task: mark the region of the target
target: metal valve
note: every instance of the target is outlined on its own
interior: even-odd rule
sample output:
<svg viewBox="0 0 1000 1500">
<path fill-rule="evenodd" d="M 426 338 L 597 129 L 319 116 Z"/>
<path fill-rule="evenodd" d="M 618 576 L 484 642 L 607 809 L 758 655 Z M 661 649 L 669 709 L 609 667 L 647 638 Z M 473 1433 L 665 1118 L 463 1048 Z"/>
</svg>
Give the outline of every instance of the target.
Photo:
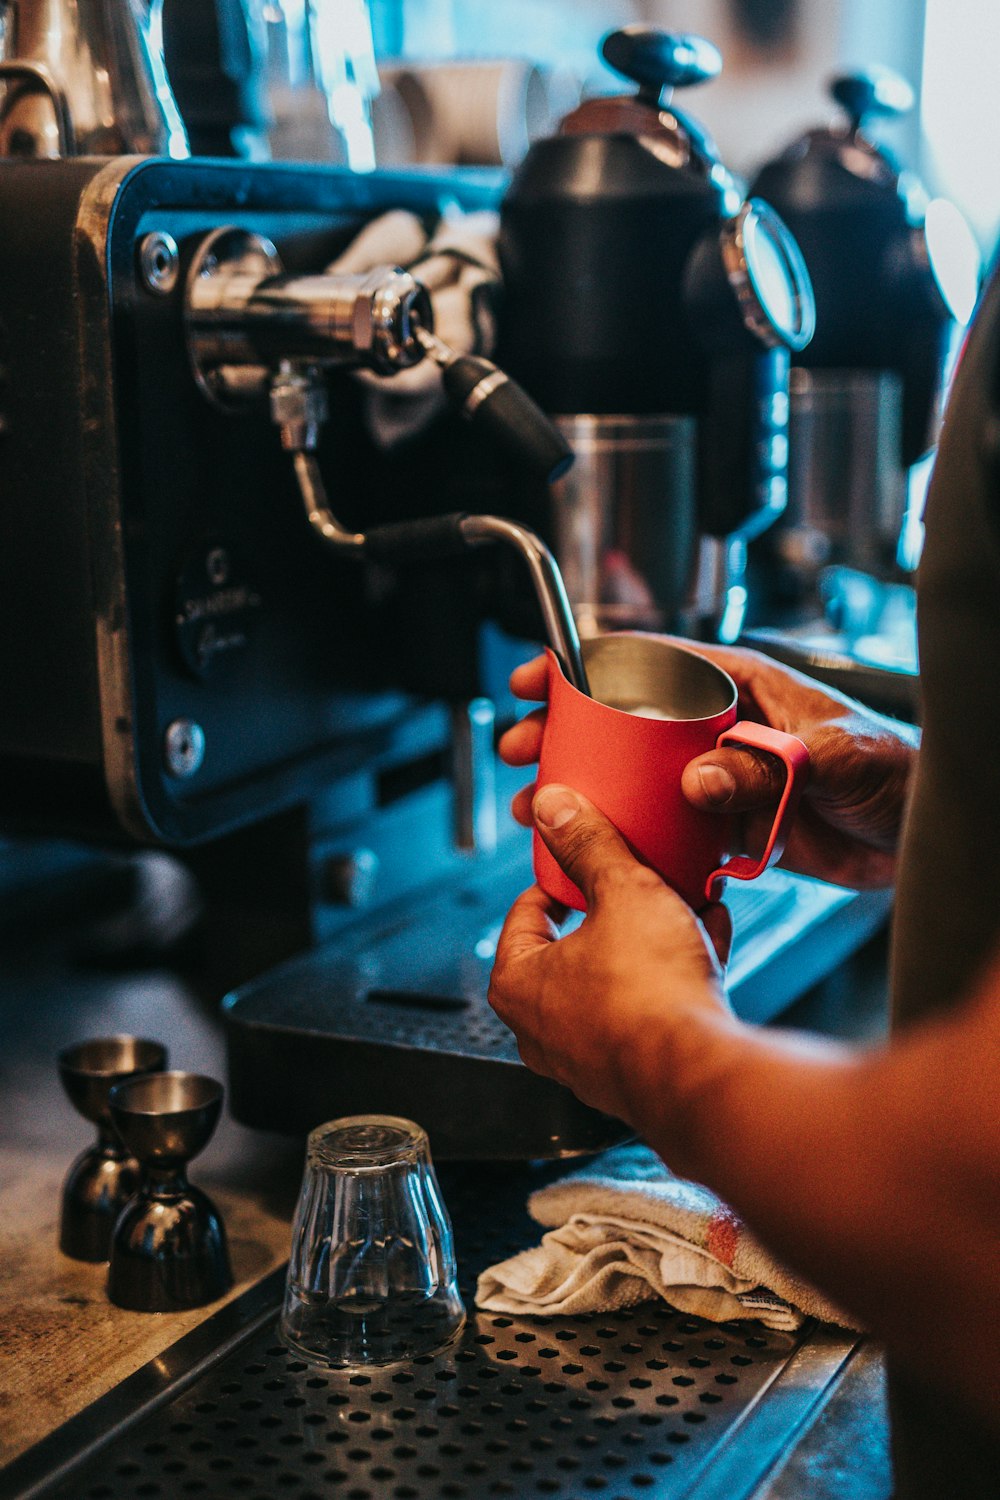
<svg viewBox="0 0 1000 1500">
<path fill-rule="evenodd" d="M 277 368 L 288 362 L 303 362 L 315 366 L 362 366 L 381 374 L 392 374 L 418 363 L 426 354 L 416 335 L 417 328 L 434 326 L 428 291 L 408 273 L 387 265 L 361 274 L 294 275 L 285 272 L 275 246 L 261 235 L 229 226 L 211 233 L 199 248 L 188 272 L 185 311 L 189 353 L 197 384 L 212 402 L 230 411 L 266 394 Z"/>
<path fill-rule="evenodd" d="M 211 233 L 198 249 L 188 272 L 185 311 L 189 354 L 196 382 L 211 402 L 225 410 L 237 410 L 268 395 L 287 448 L 312 447 L 298 430 L 292 435 L 288 424 L 306 422 L 306 431 L 313 430 L 324 420 L 313 371 L 330 367 L 363 368 L 389 377 L 430 357 L 441 369 L 445 396 L 493 445 L 504 449 L 522 470 L 552 482 L 568 468 L 574 457 L 564 438 L 528 394 L 489 360 L 459 354 L 434 335 L 432 302 L 426 288 L 408 272 L 387 264 L 359 274 L 286 274 L 273 243 L 258 234 L 230 226 Z M 296 392 L 298 372 L 306 371 L 314 415 L 302 415 Z"/>
</svg>

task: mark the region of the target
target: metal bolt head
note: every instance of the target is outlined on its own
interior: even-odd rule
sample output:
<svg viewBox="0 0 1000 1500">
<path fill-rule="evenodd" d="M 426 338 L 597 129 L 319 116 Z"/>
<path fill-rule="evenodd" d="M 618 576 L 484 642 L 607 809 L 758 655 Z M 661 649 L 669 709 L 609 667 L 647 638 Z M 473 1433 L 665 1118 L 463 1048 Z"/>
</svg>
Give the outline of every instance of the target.
<svg viewBox="0 0 1000 1500">
<path fill-rule="evenodd" d="M 140 273 L 147 289 L 155 294 L 164 295 L 169 294 L 177 284 L 180 266 L 179 252 L 177 244 L 173 237 L 165 231 L 154 231 L 144 236 L 139 245 L 138 256 Z"/>
<path fill-rule="evenodd" d="M 186 779 L 195 774 L 203 764 L 206 746 L 205 731 L 195 720 L 180 718 L 171 722 L 165 731 L 163 747 L 164 762 L 169 775 L 179 779 Z"/>
</svg>

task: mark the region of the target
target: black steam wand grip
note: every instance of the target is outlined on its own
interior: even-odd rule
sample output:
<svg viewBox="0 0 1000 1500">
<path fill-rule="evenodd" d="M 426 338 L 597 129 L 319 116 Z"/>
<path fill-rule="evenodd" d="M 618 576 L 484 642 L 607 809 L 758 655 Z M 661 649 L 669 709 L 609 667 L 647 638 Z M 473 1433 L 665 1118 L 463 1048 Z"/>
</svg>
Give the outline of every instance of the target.
<svg viewBox="0 0 1000 1500">
<path fill-rule="evenodd" d="M 464 553 L 467 543 L 462 531 L 462 524 L 465 518 L 461 512 L 381 525 L 365 532 L 363 548 L 366 556 L 375 561 L 396 565 L 436 561 Z"/>
<path fill-rule="evenodd" d="M 563 475 L 573 462 L 574 454 L 563 436 L 528 393 L 493 363 L 483 357 L 459 354 L 426 327 L 417 326 L 416 336 L 426 353 L 441 367 L 443 389 L 448 400 L 463 416 L 528 472 L 548 483 L 553 483 Z"/>
<path fill-rule="evenodd" d="M 564 438 L 527 392 L 490 361 L 480 357 L 464 355 L 453 359 L 442 371 L 443 388 L 448 398 L 464 417 L 499 447 L 505 450 L 521 467 L 545 482 L 552 483 L 562 476 L 573 462 L 574 455 Z"/>
</svg>

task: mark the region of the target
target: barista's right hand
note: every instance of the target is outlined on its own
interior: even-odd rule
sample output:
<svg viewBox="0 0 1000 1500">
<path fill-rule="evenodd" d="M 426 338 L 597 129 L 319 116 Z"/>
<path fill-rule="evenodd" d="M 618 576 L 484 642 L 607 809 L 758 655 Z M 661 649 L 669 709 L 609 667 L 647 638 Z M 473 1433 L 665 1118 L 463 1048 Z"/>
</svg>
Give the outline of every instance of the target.
<svg viewBox="0 0 1000 1500">
<path fill-rule="evenodd" d="M 734 678 L 739 691 L 739 716 L 794 734 L 806 744 L 810 757 L 809 777 L 781 864 L 784 868 L 854 888 L 875 888 L 893 884 L 906 793 L 916 756 L 917 733 L 756 652 L 684 641 L 678 643 L 709 658 Z M 699 756 L 686 767 L 681 785 L 688 800 L 697 807 L 743 818 L 742 846 L 751 854 L 760 854 L 783 783 L 784 771 L 779 760 L 763 752 L 728 747 Z M 537 762 L 544 725 L 544 707 L 529 714 L 501 738 L 500 757 L 512 766 L 525 766 Z M 547 681 L 547 662 L 542 656 L 516 669 L 511 678 L 511 690 L 523 700 L 545 700 Z M 532 785 L 516 795 L 512 809 L 518 822 L 531 827 Z"/>
</svg>

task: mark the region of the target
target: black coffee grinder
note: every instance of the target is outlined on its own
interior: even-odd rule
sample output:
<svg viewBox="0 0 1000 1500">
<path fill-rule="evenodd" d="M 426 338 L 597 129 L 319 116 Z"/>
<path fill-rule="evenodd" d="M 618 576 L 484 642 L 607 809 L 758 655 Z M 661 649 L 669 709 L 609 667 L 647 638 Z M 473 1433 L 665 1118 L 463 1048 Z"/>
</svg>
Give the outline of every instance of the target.
<svg viewBox="0 0 1000 1500">
<path fill-rule="evenodd" d="M 636 93 L 589 100 L 565 118 L 555 136 L 535 143 L 518 169 L 502 204 L 500 248 L 505 287 L 500 357 L 561 428 L 577 455 L 573 470 L 552 489 L 552 536 L 582 635 L 624 627 L 683 627 L 693 634 L 732 640 L 740 631 L 746 604 L 744 569 L 747 540 L 769 526 L 785 505 L 789 356 L 808 345 L 815 317 L 809 279 L 795 241 L 770 206 L 756 198 L 745 202 L 705 131 L 671 103 L 673 90 L 706 82 L 722 67 L 718 51 L 701 38 L 629 26 L 606 36 L 600 51 L 611 68 L 639 85 Z"/>
<path fill-rule="evenodd" d="M 761 549 L 768 557 L 763 591 L 776 617 L 817 614 L 821 591 L 832 599 L 831 615 L 841 617 L 881 596 L 855 576 L 857 572 L 881 584 L 902 580 L 919 558 L 923 484 L 911 482 L 912 469 L 935 443 L 955 331 L 969 321 L 978 291 L 979 257 L 973 236 L 953 204 L 929 195 L 873 135 L 872 128 L 910 110 L 914 94 L 904 79 L 884 68 L 874 68 L 833 79 L 830 92 L 846 117 L 831 126 L 810 130 L 760 170 L 751 188 L 773 204 L 794 233 L 808 266 L 816 297 L 816 335 L 808 346 L 794 351 L 792 363 L 788 509 Z M 823 574 L 831 563 L 850 573 Z"/>
</svg>

